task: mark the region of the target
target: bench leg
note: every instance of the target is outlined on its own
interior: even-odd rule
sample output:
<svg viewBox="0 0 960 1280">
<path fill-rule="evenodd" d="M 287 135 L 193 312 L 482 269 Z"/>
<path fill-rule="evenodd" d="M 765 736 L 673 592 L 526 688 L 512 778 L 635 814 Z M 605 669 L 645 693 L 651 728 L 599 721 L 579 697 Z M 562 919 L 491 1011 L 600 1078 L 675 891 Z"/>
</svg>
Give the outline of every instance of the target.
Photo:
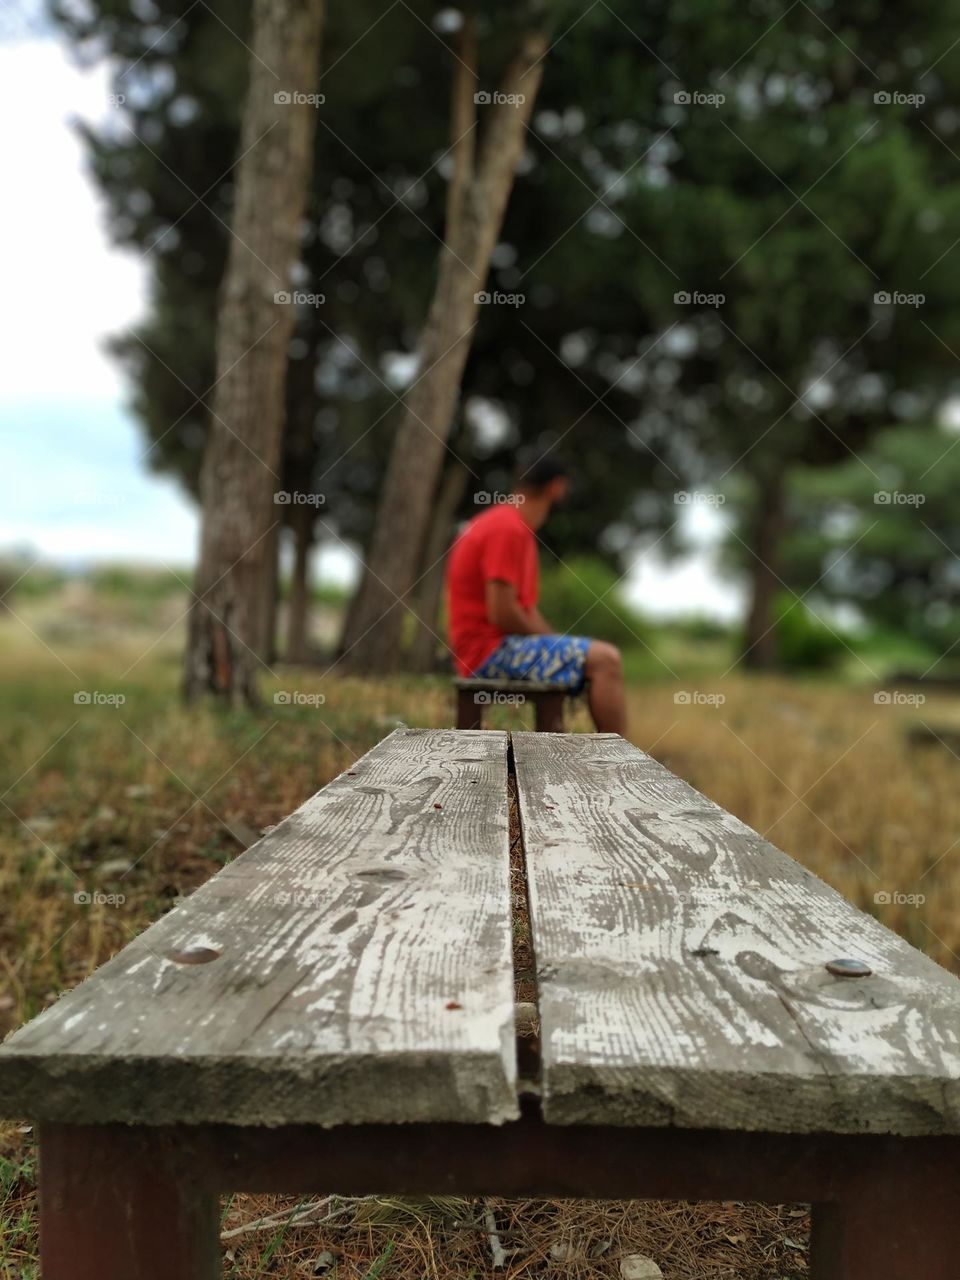
<svg viewBox="0 0 960 1280">
<path fill-rule="evenodd" d="M 922 1159 L 904 1151 L 896 1166 L 884 1160 L 851 1179 L 850 1195 L 836 1202 L 813 1204 L 810 1262 L 811 1280 L 921 1280 L 955 1280 L 960 1273 L 960 1180 L 957 1169 L 930 1158 Z"/>
<path fill-rule="evenodd" d="M 564 732 L 564 693 L 559 693 L 535 694 L 535 725 L 536 731 L 547 732 Z"/>
<path fill-rule="evenodd" d="M 189 1152 L 176 1151 L 162 1132 L 144 1127 L 49 1125 L 40 1130 L 41 1255 L 43 1280 L 195 1280 L 215 1280 L 220 1275 L 219 1210 L 216 1193 L 198 1186 L 191 1180 Z"/>
<path fill-rule="evenodd" d="M 457 692 L 457 716 L 456 725 L 457 729 L 482 729 L 482 704 L 475 702 L 476 694 L 471 690 L 460 688 Z"/>
</svg>

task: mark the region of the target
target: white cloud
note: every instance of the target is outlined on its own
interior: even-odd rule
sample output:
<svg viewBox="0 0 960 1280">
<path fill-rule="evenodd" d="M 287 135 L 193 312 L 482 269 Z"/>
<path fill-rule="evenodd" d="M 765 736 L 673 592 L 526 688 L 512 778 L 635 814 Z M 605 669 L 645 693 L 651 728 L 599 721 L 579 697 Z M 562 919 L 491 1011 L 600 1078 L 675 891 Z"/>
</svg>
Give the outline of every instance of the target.
<svg viewBox="0 0 960 1280">
<path fill-rule="evenodd" d="M 97 121 L 113 110 L 108 103 L 109 82 L 106 65 L 80 71 L 62 46 L 52 39 L 28 39 L 0 45 L 0 117 L 6 122 L 1 160 L 5 173 L 18 175 L 5 186 L 2 220 L 5 250 L 0 318 L 0 347 L 4 356 L 4 396 L 8 401 L 35 400 L 54 389 L 78 399 L 106 398 L 120 394 L 120 371 L 101 349 L 104 337 L 127 326 L 144 307 L 146 267 L 137 256 L 112 250 L 106 237 L 104 204 L 86 175 L 82 143 L 67 122 L 74 117 Z"/>
</svg>

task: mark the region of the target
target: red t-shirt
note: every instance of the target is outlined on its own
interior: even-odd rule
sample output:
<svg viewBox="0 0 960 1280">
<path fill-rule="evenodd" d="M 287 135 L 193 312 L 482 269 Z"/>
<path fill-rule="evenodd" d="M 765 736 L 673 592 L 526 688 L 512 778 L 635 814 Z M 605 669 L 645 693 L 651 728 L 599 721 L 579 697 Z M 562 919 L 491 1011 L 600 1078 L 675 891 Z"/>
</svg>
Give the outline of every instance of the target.
<svg viewBox="0 0 960 1280">
<path fill-rule="evenodd" d="M 500 503 L 470 520 L 453 544 L 447 564 L 447 590 L 449 635 L 458 674 L 468 676 L 477 670 L 497 647 L 505 633 L 491 623 L 487 616 L 485 589 L 489 580 L 502 580 L 515 586 L 519 604 L 526 609 L 535 607 L 538 597 L 538 558 L 535 534 L 522 518 L 513 504 Z"/>
</svg>

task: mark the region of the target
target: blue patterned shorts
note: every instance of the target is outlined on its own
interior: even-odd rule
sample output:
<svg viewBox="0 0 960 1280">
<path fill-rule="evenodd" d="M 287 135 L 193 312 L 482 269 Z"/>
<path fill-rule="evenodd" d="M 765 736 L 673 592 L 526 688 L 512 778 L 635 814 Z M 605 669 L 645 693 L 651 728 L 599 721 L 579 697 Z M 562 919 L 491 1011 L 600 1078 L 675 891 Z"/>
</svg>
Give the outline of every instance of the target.
<svg viewBox="0 0 960 1280">
<path fill-rule="evenodd" d="M 584 683 L 587 650 L 590 642 L 588 637 L 559 635 L 507 635 L 474 674 L 478 678 L 524 680 L 553 684 L 564 690 L 579 690 Z"/>
</svg>

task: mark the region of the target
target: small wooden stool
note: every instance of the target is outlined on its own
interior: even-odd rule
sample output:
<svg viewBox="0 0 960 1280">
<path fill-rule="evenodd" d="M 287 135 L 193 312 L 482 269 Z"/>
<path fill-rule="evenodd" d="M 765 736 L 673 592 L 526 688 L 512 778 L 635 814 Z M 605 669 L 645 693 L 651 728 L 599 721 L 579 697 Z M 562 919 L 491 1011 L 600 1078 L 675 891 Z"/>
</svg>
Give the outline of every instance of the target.
<svg viewBox="0 0 960 1280">
<path fill-rule="evenodd" d="M 472 678 L 455 678 L 454 683 L 457 698 L 456 715 L 456 729 L 482 729 L 484 707 L 499 705 L 522 705 L 527 702 L 533 702 L 535 714 L 535 727 L 537 731 L 564 732 L 563 700 L 580 692 L 559 689 L 554 685 L 531 681 Z"/>
</svg>

